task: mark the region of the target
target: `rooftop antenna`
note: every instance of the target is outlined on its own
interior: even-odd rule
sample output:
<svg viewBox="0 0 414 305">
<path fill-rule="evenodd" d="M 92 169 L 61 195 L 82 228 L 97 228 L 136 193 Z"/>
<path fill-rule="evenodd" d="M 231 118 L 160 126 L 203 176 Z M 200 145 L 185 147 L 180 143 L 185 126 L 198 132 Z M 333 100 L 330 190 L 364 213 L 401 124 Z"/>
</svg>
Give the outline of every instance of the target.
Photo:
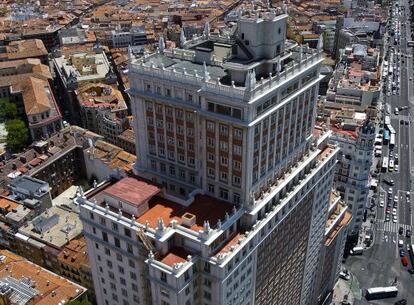
<svg viewBox="0 0 414 305">
<path fill-rule="evenodd" d="M 183 48 L 186 41 L 185 32 L 184 34 L 184 30 L 185 29 L 181 28 L 180 39 L 180 44 L 182 48 Z"/>
<path fill-rule="evenodd" d="M 158 49 L 161 54 L 163 53 L 165 48 L 165 44 L 163 36 L 160 36 L 159 38 Z"/>
<path fill-rule="evenodd" d="M 210 26 L 208 20 L 205 24 L 204 29 L 204 34 L 206 38 L 208 38 L 210 33 Z"/>
</svg>

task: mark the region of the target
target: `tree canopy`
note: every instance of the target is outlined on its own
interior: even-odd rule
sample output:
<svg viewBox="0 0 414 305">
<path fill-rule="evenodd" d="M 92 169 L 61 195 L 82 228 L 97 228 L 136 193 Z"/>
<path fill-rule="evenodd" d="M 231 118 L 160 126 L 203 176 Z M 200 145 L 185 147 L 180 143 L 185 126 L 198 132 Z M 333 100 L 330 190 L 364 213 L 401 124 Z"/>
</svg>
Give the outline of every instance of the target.
<svg viewBox="0 0 414 305">
<path fill-rule="evenodd" d="M 4 121 L 14 119 L 17 117 L 17 109 L 15 104 L 14 103 L 10 103 L 9 101 L 5 99 L 1 99 L 0 102 L 0 121 Z"/>
<path fill-rule="evenodd" d="M 18 119 L 14 119 L 6 121 L 5 126 L 7 132 L 6 145 L 6 149 L 13 153 L 19 152 L 26 148 L 29 142 L 29 134 L 28 129 L 23 121 Z"/>
</svg>

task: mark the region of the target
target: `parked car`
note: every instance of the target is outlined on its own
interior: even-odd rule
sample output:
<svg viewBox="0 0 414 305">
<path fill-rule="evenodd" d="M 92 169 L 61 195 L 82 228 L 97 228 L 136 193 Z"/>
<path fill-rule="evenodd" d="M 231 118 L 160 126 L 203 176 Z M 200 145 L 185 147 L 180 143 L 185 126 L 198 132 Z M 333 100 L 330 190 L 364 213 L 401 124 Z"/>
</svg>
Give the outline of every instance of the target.
<svg viewBox="0 0 414 305">
<path fill-rule="evenodd" d="M 406 232 L 406 237 L 409 238 L 411 237 L 411 230 L 407 229 Z"/>
<path fill-rule="evenodd" d="M 405 252 L 404 249 L 400 249 L 399 252 L 400 257 L 404 257 L 405 256 Z"/>
<path fill-rule="evenodd" d="M 404 231 L 403 227 L 400 227 L 399 229 L 399 233 L 401 236 L 404 232 Z"/>
<path fill-rule="evenodd" d="M 401 258 L 401 262 L 403 266 L 407 266 L 408 265 L 408 261 L 406 257 L 405 256 Z"/>
</svg>

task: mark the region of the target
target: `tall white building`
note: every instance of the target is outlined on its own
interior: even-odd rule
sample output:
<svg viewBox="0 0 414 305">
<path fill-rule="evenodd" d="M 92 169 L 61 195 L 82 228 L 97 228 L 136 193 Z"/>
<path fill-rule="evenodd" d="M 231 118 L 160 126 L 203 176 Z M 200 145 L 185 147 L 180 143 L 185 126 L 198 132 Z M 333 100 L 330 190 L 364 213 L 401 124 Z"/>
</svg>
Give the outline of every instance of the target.
<svg viewBox="0 0 414 305">
<path fill-rule="evenodd" d="M 237 304 L 246 305 L 261 304 L 284 305 L 313 304 L 318 292 L 318 268 L 321 264 L 321 250 L 325 239 L 330 197 L 338 148 L 329 144 L 330 130 L 314 133 L 316 102 L 322 60 L 319 50 L 302 47 L 286 40 L 286 9 L 242 11 L 233 36 L 223 37 L 211 35 L 207 24 L 203 36 L 183 43 L 184 49 L 167 50 L 161 37 L 158 52 L 139 59 L 131 58 L 129 69 L 130 92 L 137 147 L 136 176 L 101 185 L 86 194 L 80 192 L 76 200 L 79 204 L 91 262 L 98 304 L 186 304 Z"/>
<path fill-rule="evenodd" d="M 357 236 L 362 224 L 365 212 L 369 206 L 368 196 L 370 185 L 369 177 L 373 159 L 373 151 L 376 133 L 375 126 L 370 120 L 366 120 L 362 126 L 358 127 L 355 131 L 336 129 L 332 138 L 341 149 L 341 154 L 335 175 L 335 186 L 352 212 L 353 218 L 349 226 L 349 236 Z"/>
</svg>

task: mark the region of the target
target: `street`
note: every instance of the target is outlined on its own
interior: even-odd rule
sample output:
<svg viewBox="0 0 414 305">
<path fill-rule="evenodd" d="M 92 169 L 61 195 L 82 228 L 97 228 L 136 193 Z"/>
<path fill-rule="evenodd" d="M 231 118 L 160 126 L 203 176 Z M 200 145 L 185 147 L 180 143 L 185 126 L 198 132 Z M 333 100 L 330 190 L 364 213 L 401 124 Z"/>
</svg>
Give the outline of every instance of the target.
<svg viewBox="0 0 414 305">
<path fill-rule="evenodd" d="M 411 40 L 410 17 L 410 8 L 407 0 L 399 0 L 399 8 L 393 3 L 393 15 L 388 22 L 389 28 L 384 40 L 384 60 L 388 65 L 388 71 L 383 79 L 384 90 L 382 95 L 383 111 L 382 122 L 384 122 L 385 116 L 389 116 L 391 125 L 395 132 L 395 142 L 383 146 L 382 157 L 387 156 L 390 161 L 390 166 L 382 170 L 378 177 L 379 181 L 376 199 L 375 212 L 376 216 L 372 218 L 374 235 L 373 245 L 360 256 L 349 256 L 346 261 L 345 266 L 356 278 L 362 291 L 362 297 L 359 301 L 357 296 L 354 304 L 393 304 L 399 300 L 406 299 L 409 304 L 414 304 L 414 276 L 407 272 L 409 268 L 413 268 L 409 262 L 408 268 L 402 265 L 400 254 L 400 249 L 404 249 L 405 254 L 408 258 L 408 244 L 414 243 L 413 237 L 407 237 L 407 231 L 413 232 L 414 216 L 412 209 L 412 201 L 414 197 L 411 178 L 414 173 L 413 146 L 414 128 L 412 120 L 414 108 L 413 60 L 411 47 L 407 47 L 407 41 Z M 397 285 L 399 290 L 397 298 L 368 301 L 363 297 L 367 288 Z M 393 185 L 384 181 L 384 178 L 391 181 Z M 379 158 L 378 162 L 382 165 L 383 158 Z M 398 244 L 400 239 L 402 242 L 402 246 Z M 395 165 L 391 166 L 391 160 Z"/>
</svg>

